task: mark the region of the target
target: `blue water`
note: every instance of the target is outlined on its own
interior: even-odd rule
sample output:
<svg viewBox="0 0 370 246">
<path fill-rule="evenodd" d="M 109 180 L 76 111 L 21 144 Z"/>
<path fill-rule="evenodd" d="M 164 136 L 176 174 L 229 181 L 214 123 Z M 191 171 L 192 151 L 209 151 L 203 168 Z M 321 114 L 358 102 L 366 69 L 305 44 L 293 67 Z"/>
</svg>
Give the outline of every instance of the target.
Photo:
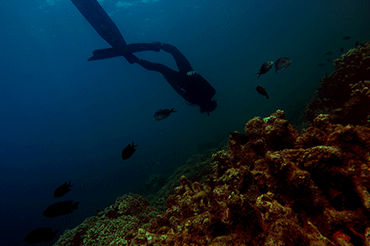
<svg viewBox="0 0 370 246">
<path fill-rule="evenodd" d="M 102 5 L 121 31 L 127 43 L 160 41 L 174 44 L 188 58 L 194 69 L 210 82 L 217 91 L 218 108 L 209 115 L 199 113 L 199 107 L 191 107 L 175 92 L 160 74 L 145 70 L 137 64 L 131 66 L 122 57 L 98 61 L 86 62 L 94 49 L 109 47 L 77 10 L 70 0 L 0 1 L 0 76 L 0 235 L 1 245 L 23 245 L 22 239 L 30 231 L 38 227 L 48 226 L 61 231 L 73 227 L 115 201 L 117 197 L 133 191 L 144 183 L 152 173 L 168 175 L 204 144 L 217 145 L 216 140 L 227 138 L 229 132 L 237 130 L 243 132 L 245 122 L 255 116 L 266 116 L 278 109 L 285 109 L 287 119 L 296 119 L 300 110 L 313 95 L 320 79 L 327 72 L 335 71 L 333 65 L 325 60 L 325 52 L 335 51 L 331 58 L 340 57 L 339 47 L 351 48 L 357 40 L 364 42 L 370 41 L 370 0 L 287 1 L 271 0 L 236 1 L 214 0 L 192 1 L 155 0 L 129 1 L 103 0 Z M 67 216 L 50 219 L 41 216 L 44 209 L 52 203 L 66 200 L 80 201 L 80 209 Z M 293 62 L 290 67 L 275 74 L 273 70 L 257 79 L 256 73 L 264 61 L 275 60 L 282 56 L 289 57 Z M 175 68 L 175 63 L 170 55 L 162 51 L 142 53 L 137 56 L 156 62 L 161 62 Z M 54 189 L 66 181 L 72 181 L 72 191 L 58 199 L 52 197 Z M 133 141 L 138 145 L 137 150 L 129 160 L 123 161 L 120 155 L 122 148 Z M 153 115 L 158 109 L 173 108 L 178 112 L 159 122 L 153 121 Z M 257 85 L 265 86 L 270 96 L 269 101 L 254 90 Z M 343 41 L 343 36 L 351 36 L 351 40 Z M 326 64 L 322 67 L 316 66 L 322 62 Z"/>
</svg>

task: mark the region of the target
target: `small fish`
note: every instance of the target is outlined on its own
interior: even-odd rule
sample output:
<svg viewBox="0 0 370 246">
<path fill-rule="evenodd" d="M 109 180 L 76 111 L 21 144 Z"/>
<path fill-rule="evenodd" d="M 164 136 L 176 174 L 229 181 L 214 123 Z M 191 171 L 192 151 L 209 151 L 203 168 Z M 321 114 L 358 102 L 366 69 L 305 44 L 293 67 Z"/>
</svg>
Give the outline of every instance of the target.
<svg viewBox="0 0 370 246">
<path fill-rule="evenodd" d="M 57 238 L 57 235 L 59 231 L 57 230 L 53 232 L 52 229 L 53 228 L 44 227 L 42 228 L 38 228 L 34 230 L 27 234 L 23 240 L 24 242 L 29 244 L 46 243 L 50 242 L 55 238 Z"/>
<path fill-rule="evenodd" d="M 129 143 L 122 151 L 122 159 L 125 160 L 130 158 L 136 150 L 136 149 L 134 148 L 138 146 L 133 144 L 135 143 L 133 141 L 131 146 Z"/>
<path fill-rule="evenodd" d="M 317 65 L 319 66 L 324 66 L 325 64 L 324 63 L 320 63 L 320 64 Z"/>
<path fill-rule="evenodd" d="M 342 40 L 348 40 L 352 37 L 348 36 L 346 36 L 342 38 L 344 39 Z"/>
<path fill-rule="evenodd" d="M 58 198 L 61 197 L 71 190 L 70 187 L 74 186 L 72 184 L 71 186 L 71 181 L 68 183 L 66 182 L 57 188 L 56 189 L 54 192 L 54 197 Z"/>
<path fill-rule="evenodd" d="M 266 91 L 263 87 L 259 86 L 257 86 L 256 89 L 258 93 L 264 96 L 266 96 L 267 99 L 269 99 L 269 97 Z"/>
<path fill-rule="evenodd" d="M 275 72 L 277 73 L 278 70 L 284 69 L 288 67 L 291 63 L 292 61 L 288 58 L 286 57 L 282 57 L 278 59 L 275 63 Z"/>
<path fill-rule="evenodd" d="M 332 55 L 333 53 L 333 51 L 329 51 L 324 54 L 328 55 Z"/>
<path fill-rule="evenodd" d="M 343 53 L 345 49 L 342 47 L 340 49 L 341 54 L 342 53 Z"/>
<path fill-rule="evenodd" d="M 263 74 L 265 74 L 271 69 L 273 65 L 273 61 L 267 61 L 263 63 L 259 71 L 260 72 L 255 74 L 257 75 L 257 74 L 259 75 L 257 79 Z"/>
<path fill-rule="evenodd" d="M 326 59 L 327 62 L 332 62 L 332 60 L 330 59 Z"/>
<path fill-rule="evenodd" d="M 72 210 L 77 210 L 79 202 L 77 202 L 73 204 L 73 201 L 63 201 L 65 202 L 61 202 L 55 203 L 51 205 L 45 209 L 42 215 L 47 218 L 52 218 L 61 216 L 65 215 L 70 214 L 74 211 Z"/>
<path fill-rule="evenodd" d="M 166 118 L 172 113 L 176 112 L 178 111 L 174 111 L 174 108 L 170 109 L 160 109 L 155 113 L 153 117 L 155 121 L 160 121 Z"/>
</svg>

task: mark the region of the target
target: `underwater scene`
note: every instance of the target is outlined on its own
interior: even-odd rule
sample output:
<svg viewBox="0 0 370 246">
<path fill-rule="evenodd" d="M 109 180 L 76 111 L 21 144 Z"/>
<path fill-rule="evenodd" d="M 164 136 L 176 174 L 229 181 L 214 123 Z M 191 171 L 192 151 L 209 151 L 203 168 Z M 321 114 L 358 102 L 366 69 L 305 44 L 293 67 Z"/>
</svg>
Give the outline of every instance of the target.
<svg viewBox="0 0 370 246">
<path fill-rule="evenodd" d="M 21 0 L 0 2 L 1 35 L 0 90 L 0 245 L 236 245 L 313 245 L 370 246 L 370 0 L 343 1 L 238 0 L 234 1 L 106 0 Z"/>
</svg>

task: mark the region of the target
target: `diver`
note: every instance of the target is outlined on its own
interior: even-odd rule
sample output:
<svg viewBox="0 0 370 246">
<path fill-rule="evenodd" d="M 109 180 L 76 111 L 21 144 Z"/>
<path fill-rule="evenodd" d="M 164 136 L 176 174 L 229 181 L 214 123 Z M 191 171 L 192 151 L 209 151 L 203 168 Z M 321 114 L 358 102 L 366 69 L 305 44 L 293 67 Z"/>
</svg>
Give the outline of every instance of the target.
<svg viewBox="0 0 370 246">
<path fill-rule="evenodd" d="M 150 62 L 136 57 L 132 62 L 137 63 L 147 70 L 154 71 L 161 73 L 178 94 L 182 96 L 191 106 L 199 105 L 201 113 L 207 112 L 208 115 L 217 108 L 217 101 L 213 98 L 216 93 L 216 91 L 201 75 L 194 71 L 186 57 L 174 46 L 169 44 L 156 42 L 157 43 L 152 43 L 128 44 L 128 50 L 133 53 L 141 51 L 159 51 L 160 49 L 171 54 L 175 60 L 179 71 L 176 71 L 162 64 Z"/>
<path fill-rule="evenodd" d="M 140 43 L 127 45 L 115 23 L 110 18 L 98 2 L 97 0 L 72 0 L 73 3 L 90 24 L 104 40 L 105 40 L 112 46 L 111 48 L 94 50 L 93 55 L 88 61 L 110 58 L 120 56 L 124 56 L 130 64 L 137 63 L 148 70 L 160 72 L 175 90 L 179 94 L 191 105 L 198 105 L 202 113 L 205 112 L 212 112 L 217 106 L 217 102 L 213 97 L 216 91 L 202 76 L 195 72 L 186 58 L 177 48 L 169 44 L 155 43 Z M 136 57 L 133 53 L 141 51 L 160 51 L 161 49 L 171 54 L 175 60 L 179 71 L 176 71 L 162 64 L 150 62 Z"/>
</svg>

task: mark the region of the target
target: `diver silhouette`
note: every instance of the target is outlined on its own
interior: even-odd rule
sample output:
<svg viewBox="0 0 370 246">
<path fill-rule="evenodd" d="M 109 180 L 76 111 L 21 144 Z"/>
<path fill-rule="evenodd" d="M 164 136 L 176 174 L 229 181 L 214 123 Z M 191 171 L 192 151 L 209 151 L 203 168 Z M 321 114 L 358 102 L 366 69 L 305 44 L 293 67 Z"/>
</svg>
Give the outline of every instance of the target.
<svg viewBox="0 0 370 246">
<path fill-rule="evenodd" d="M 146 44 L 142 43 L 140 44 L 128 44 L 128 50 L 133 53 L 148 50 L 158 51 L 160 49 L 171 54 L 175 60 L 179 71 L 176 71 L 162 64 L 150 62 L 143 59 L 138 58 L 133 62 L 137 63 L 147 70 L 154 71 L 161 73 L 178 94 L 182 96 L 189 104 L 194 106 L 197 105 L 200 107 L 201 113 L 206 112 L 208 114 L 217 108 L 217 101 L 213 98 L 216 92 L 216 90 L 199 74 L 195 72 L 187 59 L 175 46 L 165 43 L 150 43 Z"/>
<path fill-rule="evenodd" d="M 96 0 L 72 0 L 73 3 L 98 34 L 112 46 L 112 48 L 93 50 L 93 56 L 87 61 L 97 60 L 120 56 L 124 56 L 130 64 L 137 63 L 147 70 L 154 71 L 161 73 L 178 94 L 182 96 L 190 105 L 199 105 L 201 113 L 206 112 L 212 112 L 217 106 L 217 101 L 213 97 L 216 91 L 203 77 L 194 71 L 186 57 L 174 46 L 169 44 L 156 42 L 154 43 L 139 43 L 127 45 L 119 30 L 115 24 Z M 162 64 L 150 62 L 136 57 L 133 53 L 144 51 L 159 51 L 162 50 L 171 54 L 175 60 L 179 71 L 176 71 Z"/>
</svg>

